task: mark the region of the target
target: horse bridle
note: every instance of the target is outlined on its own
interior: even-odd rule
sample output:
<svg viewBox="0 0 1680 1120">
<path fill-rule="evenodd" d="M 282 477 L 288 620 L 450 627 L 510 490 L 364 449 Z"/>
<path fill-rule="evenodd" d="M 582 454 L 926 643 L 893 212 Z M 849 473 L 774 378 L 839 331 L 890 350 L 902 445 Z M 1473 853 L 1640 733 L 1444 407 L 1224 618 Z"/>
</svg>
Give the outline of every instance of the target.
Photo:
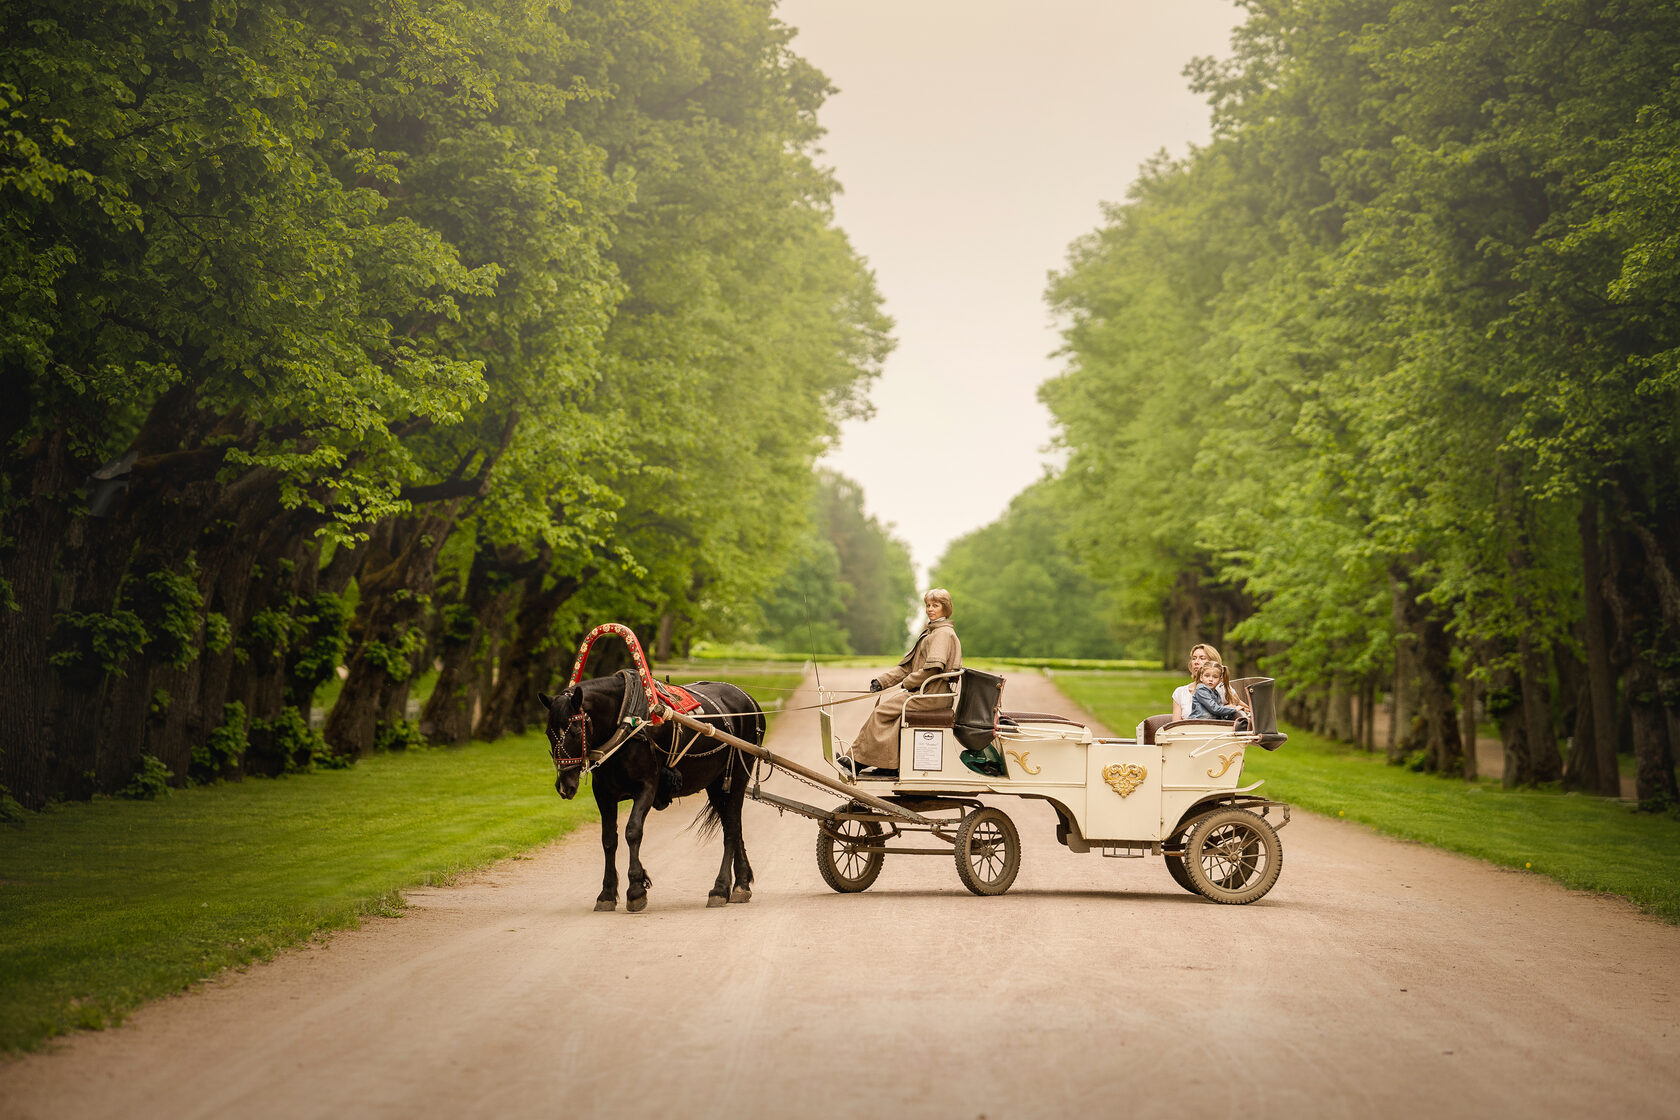
<svg viewBox="0 0 1680 1120">
<path fill-rule="evenodd" d="M 572 767 L 579 767 L 582 771 L 581 777 L 613 755 L 622 745 L 639 732 L 644 732 L 649 724 L 636 717 L 626 717 L 610 739 L 595 751 L 589 748 L 589 721 L 587 711 L 580 706 L 579 712 L 566 723 L 568 731 L 575 725 L 579 735 L 580 755 L 570 756 L 563 753 L 564 735 L 557 734 L 552 727 L 545 729 L 551 745 L 550 753 L 557 770 L 561 772 Z"/>
</svg>

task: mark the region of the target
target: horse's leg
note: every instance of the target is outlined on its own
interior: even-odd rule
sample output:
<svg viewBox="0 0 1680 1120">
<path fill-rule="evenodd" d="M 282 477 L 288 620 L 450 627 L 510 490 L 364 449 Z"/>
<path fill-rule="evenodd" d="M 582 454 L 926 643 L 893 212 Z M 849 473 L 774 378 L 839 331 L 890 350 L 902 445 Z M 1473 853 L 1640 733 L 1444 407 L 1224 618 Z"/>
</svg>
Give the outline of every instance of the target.
<svg viewBox="0 0 1680 1120">
<path fill-rule="evenodd" d="M 627 895 L 627 910 L 634 913 L 645 909 L 647 889 L 652 884 L 640 860 L 640 847 L 644 832 L 644 825 L 657 791 L 657 768 L 654 777 L 642 785 L 635 794 L 625 829 L 625 837 L 629 850 L 629 861 Z"/>
<path fill-rule="evenodd" d="M 725 824 L 723 830 L 723 852 L 718 875 L 708 896 L 707 907 L 720 907 L 726 905 L 731 899 L 732 868 L 735 862 L 733 835 Z M 712 811 L 718 815 L 720 824 L 727 821 L 727 802 L 731 795 L 724 792 L 722 775 L 705 788 Z"/>
<path fill-rule="evenodd" d="M 749 774 L 737 774 L 722 808 L 723 826 L 726 838 L 733 836 L 733 843 L 725 846 L 733 848 L 734 862 L 734 887 L 728 900 L 734 904 L 751 901 L 753 874 L 745 848 L 743 824 L 743 810 Z M 743 758 L 737 757 L 731 761 L 731 768 L 748 769 Z"/>
<path fill-rule="evenodd" d="M 593 787 L 601 822 L 605 869 L 603 879 L 603 886 L 595 905 L 595 911 L 611 911 L 615 909 L 617 900 L 616 852 L 618 841 L 616 795 L 604 791 L 603 786 L 607 783 L 597 782 Z"/>
</svg>

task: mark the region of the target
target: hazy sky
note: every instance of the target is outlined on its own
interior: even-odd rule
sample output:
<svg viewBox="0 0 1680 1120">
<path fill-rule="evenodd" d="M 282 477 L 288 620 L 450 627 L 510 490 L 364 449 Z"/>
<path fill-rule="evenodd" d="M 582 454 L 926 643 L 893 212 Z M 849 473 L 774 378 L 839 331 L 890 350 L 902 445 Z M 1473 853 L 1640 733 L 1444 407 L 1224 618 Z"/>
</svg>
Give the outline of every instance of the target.
<svg viewBox="0 0 1680 1120">
<path fill-rule="evenodd" d="M 1224 55 L 1240 13 L 1225 0 L 781 0 L 780 18 L 800 30 L 793 48 L 824 71 L 841 91 L 826 104 L 824 157 L 844 186 L 837 219 L 875 271 L 899 342 L 873 392 L 876 416 L 848 426 L 828 463 L 862 484 L 871 513 L 895 524 L 925 573 L 950 540 L 997 517 L 1013 495 L 1041 475 L 1051 428 L 1034 390 L 1058 369 L 1056 327 L 1042 297 L 1049 272 L 1062 267 L 1069 242 L 1099 225 L 1101 200 L 1122 200 L 1141 163 L 1163 147 L 1177 155 L 1208 138 L 1207 106 L 1188 90 L 1181 70 L 1196 55 Z M 931 475 L 922 464 L 949 462 L 948 473 Z"/>
</svg>

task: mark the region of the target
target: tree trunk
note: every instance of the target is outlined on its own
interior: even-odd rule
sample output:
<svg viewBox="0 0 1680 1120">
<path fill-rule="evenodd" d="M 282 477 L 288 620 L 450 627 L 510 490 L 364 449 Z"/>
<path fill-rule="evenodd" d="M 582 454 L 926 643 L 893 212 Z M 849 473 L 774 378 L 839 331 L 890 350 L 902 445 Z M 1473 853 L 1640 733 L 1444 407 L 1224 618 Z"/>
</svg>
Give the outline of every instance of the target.
<svg viewBox="0 0 1680 1120">
<path fill-rule="evenodd" d="M 439 504 L 427 512 L 386 522 L 373 532 L 359 577 L 360 598 L 345 682 L 324 729 L 327 741 L 336 754 L 353 756 L 369 754 L 378 744 L 382 728 L 406 720 L 406 702 L 425 615 L 435 583 L 437 558 L 456 522 L 459 500 Z"/>
<path fill-rule="evenodd" d="M 524 581 L 513 626 L 501 649 L 496 682 L 485 704 L 474 737 L 490 741 L 505 734 L 524 730 L 539 718 L 538 692 L 557 687 L 556 678 L 565 652 L 558 649 L 551 635 L 555 614 L 594 572 L 589 568 L 582 577 L 564 576 L 550 580 L 546 549 L 542 560 Z"/>
<path fill-rule="evenodd" d="M 471 739 L 476 713 L 482 710 L 491 685 L 494 640 L 502 626 L 502 621 L 519 587 L 508 575 L 519 563 L 515 550 L 481 547 L 475 554 L 455 619 L 443 629 L 439 653 L 441 664 L 437 683 L 420 717 L 420 730 L 433 743 L 458 744 Z"/>
<path fill-rule="evenodd" d="M 29 461 L 8 468 L 8 482 L 22 474 L 23 482 L 12 496 L 18 507 L 0 537 L 10 548 L 0 569 L 19 610 L 7 613 L 0 631 L 0 785 L 23 805 L 37 809 L 59 792 L 48 775 L 57 769 L 57 740 L 46 720 L 57 673 L 48 660 L 59 571 L 57 560 L 72 519 L 68 495 L 76 475 L 64 432 L 56 430 L 41 439 Z"/>
<path fill-rule="evenodd" d="M 1376 677 L 1366 678 L 1361 708 L 1363 727 L 1361 741 L 1363 749 L 1368 752 L 1374 752 L 1376 747 L 1375 734 L 1375 716 L 1378 694 Z"/>
<path fill-rule="evenodd" d="M 1459 682 L 1460 704 L 1460 733 L 1463 746 L 1463 776 L 1468 782 L 1479 778 L 1479 759 L 1477 751 L 1478 734 L 1477 719 L 1477 684 L 1472 673 L 1474 666 L 1470 657 L 1466 656 L 1461 667 Z"/>
<path fill-rule="evenodd" d="M 1519 657 L 1522 667 L 1522 694 L 1534 782 L 1558 781 L 1562 775 L 1562 762 L 1553 721 L 1549 661 L 1545 650 L 1523 633 L 1518 638 Z"/>
<path fill-rule="evenodd" d="M 1326 735 L 1337 741 L 1355 744 L 1359 740 L 1353 707 L 1354 694 L 1346 677 L 1338 674 L 1332 678 L 1326 702 Z"/>
<path fill-rule="evenodd" d="M 1399 763 L 1415 747 L 1416 698 L 1418 694 L 1417 677 L 1417 637 L 1412 627 L 1413 593 L 1406 582 L 1396 574 L 1391 574 L 1392 616 L 1395 647 L 1394 682 L 1390 700 L 1391 716 L 1387 747 L 1389 763 Z"/>
<path fill-rule="evenodd" d="M 1440 610 L 1425 601 L 1413 578 L 1395 580 L 1397 635 L 1410 635 L 1417 696 L 1417 712 L 1398 747 L 1401 757 L 1421 749 L 1420 767 L 1427 771 L 1448 774 L 1462 774 L 1463 752 L 1452 688 L 1451 645 Z"/>
<path fill-rule="evenodd" d="M 1491 672 L 1487 698 L 1488 711 L 1499 727 L 1504 756 L 1502 786 L 1507 789 L 1532 783 L 1532 770 L 1527 739 L 1528 723 L 1522 701 L 1521 688 L 1516 672 L 1507 665 L 1502 664 Z"/>
<path fill-rule="evenodd" d="M 1672 746 L 1669 738 L 1666 714 L 1659 698 L 1657 673 L 1645 657 L 1638 657 L 1627 679 L 1628 702 L 1631 717 L 1636 768 L 1635 775 L 1636 798 L 1642 808 L 1659 811 L 1680 803 L 1680 791 L 1677 787 Z"/>
<path fill-rule="evenodd" d="M 1583 502 L 1578 522 L 1582 548 L 1584 631 L 1591 714 L 1591 750 L 1594 761 L 1592 788 L 1604 796 L 1619 797 L 1621 785 L 1617 757 L 1615 677 L 1612 666 L 1604 586 L 1605 573 L 1600 538 L 1598 506 L 1595 498 L 1588 496 Z M 1584 763 L 1581 771 L 1583 787 L 1588 786 Z"/>
<path fill-rule="evenodd" d="M 1616 642 L 1612 653 L 1626 664 L 1623 699 L 1634 752 L 1636 797 L 1642 809 L 1662 812 L 1680 801 L 1664 705 L 1662 663 L 1667 661 L 1677 641 L 1666 619 L 1662 575 L 1653 561 L 1662 561 L 1641 536 L 1635 523 L 1638 512 L 1619 488 L 1619 507 L 1611 531 L 1604 536 L 1605 600 L 1615 624 Z"/>
</svg>

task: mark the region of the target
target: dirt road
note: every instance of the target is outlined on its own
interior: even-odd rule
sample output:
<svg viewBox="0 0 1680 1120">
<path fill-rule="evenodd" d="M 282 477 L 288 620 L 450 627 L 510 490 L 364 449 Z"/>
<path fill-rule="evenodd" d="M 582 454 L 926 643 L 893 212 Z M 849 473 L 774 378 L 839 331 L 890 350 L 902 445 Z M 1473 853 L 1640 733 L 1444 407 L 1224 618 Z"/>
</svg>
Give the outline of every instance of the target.
<svg viewBox="0 0 1680 1120">
<path fill-rule="evenodd" d="M 1019 824 L 1026 845 L 1017 885 L 1004 898 L 975 898 L 960 887 L 950 859 L 890 857 L 879 884 L 861 896 L 834 895 L 818 878 L 812 823 L 748 804 L 747 835 L 758 884 L 751 904 L 704 908 L 719 852 L 684 830 L 697 807 L 693 799 L 652 818 L 644 853 L 655 885 L 645 914 L 591 912 L 602 868 L 594 829 L 451 888 L 413 892 L 413 910 L 145 1009 L 120 1030 L 77 1036 L 55 1053 L 0 1064 L 0 1114 L 7 1117 L 644 1116 L 1206 1117 L 1675 1115 L 1680 1095 L 1680 930 L 1639 916 L 1629 906 L 1301 813 L 1282 833 L 1286 861 L 1278 887 L 1253 907 L 1215 907 L 1176 888 L 1158 859 L 1120 861 L 1068 853 L 1054 842 L 1052 811 L 1041 804 L 998 798 Z M 776 723 L 771 745 L 807 761 L 817 758 L 815 718 L 791 712 Z M 1069 709 L 1043 678 L 1023 673 L 1009 681 L 1010 708 Z M 854 686 L 867 674 L 833 672 L 827 683 Z"/>
</svg>

